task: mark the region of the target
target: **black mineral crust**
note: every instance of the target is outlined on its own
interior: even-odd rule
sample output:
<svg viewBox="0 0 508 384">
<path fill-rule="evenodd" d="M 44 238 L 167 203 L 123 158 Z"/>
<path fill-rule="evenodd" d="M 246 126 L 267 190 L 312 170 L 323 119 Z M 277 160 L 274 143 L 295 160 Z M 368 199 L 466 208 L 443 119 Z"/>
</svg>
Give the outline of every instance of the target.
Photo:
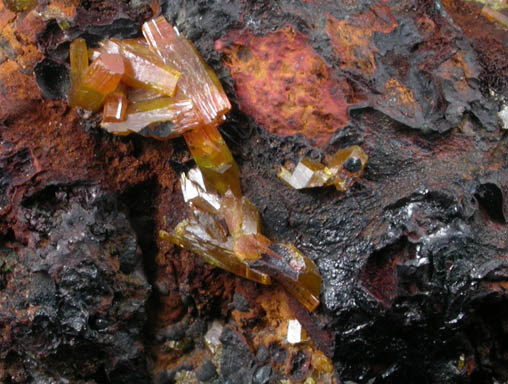
<svg viewBox="0 0 508 384">
<path fill-rule="evenodd" d="M 2 383 L 28 382 L 32 383 L 81 382 L 78 378 L 108 378 L 99 382 L 122 383 L 128 382 L 149 383 L 145 352 L 140 341 L 142 329 L 146 321 L 145 305 L 150 293 L 150 288 L 144 275 L 140 252 L 134 231 L 113 196 L 94 186 L 53 185 L 27 198 L 18 212 L 19 222 L 24 228 L 26 246 L 21 247 L 9 241 L 0 249 L 2 260 L 10 260 L 9 273 L 0 294 L 1 313 L 0 322 L 3 337 L 1 346 L 3 367 L 20 364 L 24 366 L 24 380 L 9 381 L 9 372 L 1 370 Z"/>
<path fill-rule="evenodd" d="M 382 1 L 392 10 L 398 26 L 391 33 L 373 33 L 371 48 L 378 68 L 372 76 L 345 69 L 325 30 L 327 17 L 346 20 L 370 9 L 377 1 L 304 0 L 166 0 L 159 2 L 140 1 L 83 0 L 65 33 L 55 20 L 49 20 L 36 42 L 44 57 L 35 68 L 35 78 L 50 109 L 64 98 L 68 87 L 68 44 L 78 36 L 93 47 L 100 39 L 140 37 L 140 25 L 159 11 L 194 43 L 204 59 L 217 73 L 234 107 L 221 129 L 241 170 L 243 192 L 262 214 L 263 233 L 275 242 L 293 244 L 318 265 L 323 280 L 319 309 L 309 315 L 298 303 L 290 304 L 315 346 L 331 358 L 338 384 L 495 384 L 508 382 L 508 137 L 498 121 L 498 112 L 508 98 L 506 67 L 495 66 L 481 50 L 490 42 L 467 35 L 454 18 L 466 17 L 466 3 L 455 0 L 462 13 L 450 6 L 451 0 Z M 59 163 L 65 170 L 53 169 L 53 164 L 40 164 L 40 148 L 29 148 L 29 140 L 8 144 L 3 138 L 15 122 L 0 121 L 0 384 L 168 384 L 192 370 L 192 384 L 197 380 L 214 384 L 278 384 L 283 379 L 301 384 L 309 375 L 311 357 L 306 352 L 288 353 L 287 346 L 274 342 L 254 349 L 254 326 L 259 326 L 265 313 L 256 311 L 255 296 L 270 292 L 205 264 L 187 252 L 178 252 L 158 240 L 158 229 L 167 230 L 184 218 L 176 172 L 189 169 L 193 164 L 182 140 L 162 145 L 137 135 L 117 139 L 98 129 L 97 119 L 80 120 L 75 126 L 91 138 L 87 144 L 97 162 L 72 179 L 74 163 Z M 333 77 L 346 80 L 351 89 L 348 126 L 338 130 L 324 148 L 314 146 L 311 139 L 298 134 L 283 137 L 272 134 L 243 111 L 225 55 L 215 45 L 233 29 L 261 37 L 289 26 L 306 37 Z M 317 160 L 351 145 L 359 145 L 370 158 L 363 175 L 346 194 L 332 188 L 292 191 L 277 178 L 277 170 L 288 163 L 296 164 L 304 155 Z M 225 325 L 220 338 L 222 353 L 214 358 L 208 353 L 202 337 L 215 320 Z M 412 92 L 414 104 L 396 103 L 386 96 L 386 80 L 393 78 Z M 505 39 L 498 42 L 498 62 L 508 53 L 507 33 L 477 17 L 493 35 L 504 33 Z M 144 172 L 149 175 L 141 188 L 133 188 L 128 179 Z M 166 149 L 167 159 L 150 162 L 154 151 Z M 235 322 L 234 317 L 251 315 L 249 322 Z M 359 166 L 353 160 L 345 165 L 352 173 Z M 152 129 L 163 134 L 169 128 L 162 125 Z M 128 158 L 140 168 L 128 169 Z M 69 108 L 62 107 L 62 115 L 70 116 Z M 114 175 L 105 171 L 115 165 Z"/>
</svg>

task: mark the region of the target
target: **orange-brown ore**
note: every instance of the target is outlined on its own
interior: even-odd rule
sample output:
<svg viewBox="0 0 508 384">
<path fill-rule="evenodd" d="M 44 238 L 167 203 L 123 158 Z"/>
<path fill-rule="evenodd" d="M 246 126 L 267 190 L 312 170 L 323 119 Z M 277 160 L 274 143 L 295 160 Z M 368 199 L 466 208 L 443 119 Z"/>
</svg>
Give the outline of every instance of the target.
<svg viewBox="0 0 508 384">
<path fill-rule="evenodd" d="M 241 109 L 251 116 L 268 131 L 283 136 L 288 136 L 300 133 L 320 146 L 327 145 L 330 138 L 338 128 L 342 128 L 349 122 L 348 107 L 355 99 L 351 87 L 345 79 L 338 79 L 332 76 L 331 70 L 315 52 L 304 35 L 289 27 L 260 37 L 246 31 L 232 31 L 216 44 L 216 49 L 225 52 L 227 65 L 235 82 L 236 91 Z"/>
</svg>

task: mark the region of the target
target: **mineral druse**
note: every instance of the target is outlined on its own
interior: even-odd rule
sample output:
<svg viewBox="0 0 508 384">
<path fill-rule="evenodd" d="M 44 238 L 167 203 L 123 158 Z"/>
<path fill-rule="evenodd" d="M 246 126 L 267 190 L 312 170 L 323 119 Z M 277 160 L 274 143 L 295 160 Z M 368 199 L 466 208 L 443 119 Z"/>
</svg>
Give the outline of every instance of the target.
<svg viewBox="0 0 508 384">
<path fill-rule="evenodd" d="M 338 191 L 345 192 L 362 174 L 368 159 L 368 157 L 359 146 L 352 146 L 339 151 L 326 159 L 326 166 L 318 161 L 304 157 L 291 172 L 282 166 L 278 175 L 280 179 L 294 189 L 301 189 L 334 185 Z"/>
<path fill-rule="evenodd" d="M 315 263 L 291 245 L 273 243 L 261 233 L 261 219 L 257 208 L 245 197 L 235 195 L 231 190 L 223 194 L 212 186 L 207 186 L 206 177 L 198 168 L 181 175 L 181 186 L 184 199 L 191 212 L 190 217 L 178 224 L 172 233 L 161 232 L 161 237 L 198 254 L 208 263 L 262 284 L 270 284 L 274 278 L 303 305 L 311 312 L 319 305 L 321 278 Z"/>
<path fill-rule="evenodd" d="M 101 42 L 98 48 L 89 51 L 83 38 L 75 40 L 70 46 L 71 78 L 71 89 L 69 93 L 69 104 L 96 112 L 103 106 L 102 127 L 111 133 L 125 135 L 133 132 L 161 139 L 183 135 L 198 168 L 181 175 L 181 189 L 190 213 L 189 217 L 178 224 L 171 233 L 161 231 L 161 237 L 201 256 L 206 262 L 243 277 L 267 285 L 276 280 L 311 312 L 319 305 L 321 278 L 316 264 L 291 245 L 274 243 L 262 234 L 260 214 L 257 209 L 242 193 L 238 166 L 218 129 L 231 105 L 215 73 L 203 60 L 191 43 L 178 33 L 162 16 L 143 25 L 144 39 L 117 40 L 112 39 Z M 367 158 L 357 146 L 331 156 L 327 167 L 305 158 L 296 170 L 311 169 L 310 179 L 303 183 L 297 171 L 286 178 L 301 187 L 327 185 L 333 183 L 340 189 L 347 188 L 352 178 L 361 174 Z"/>
</svg>

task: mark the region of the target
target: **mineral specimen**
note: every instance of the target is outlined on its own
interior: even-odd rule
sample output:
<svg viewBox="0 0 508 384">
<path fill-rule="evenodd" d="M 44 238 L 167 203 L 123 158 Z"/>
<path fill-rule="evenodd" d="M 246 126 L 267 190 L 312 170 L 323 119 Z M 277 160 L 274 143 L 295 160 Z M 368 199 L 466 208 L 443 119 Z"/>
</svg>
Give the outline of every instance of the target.
<svg viewBox="0 0 508 384">
<path fill-rule="evenodd" d="M 104 104 L 102 127 L 111 133 L 123 135 L 133 132 L 157 138 L 171 138 L 182 134 L 198 167 L 181 176 L 181 187 L 184 199 L 190 209 L 190 216 L 178 224 L 171 234 L 161 230 L 161 238 L 166 239 L 201 256 L 206 262 L 243 277 L 265 285 L 271 283 L 273 277 L 304 306 L 311 312 L 319 305 L 321 279 L 315 264 L 291 245 L 274 244 L 261 233 L 261 219 L 257 208 L 242 194 L 238 167 L 218 128 L 231 106 L 216 75 L 201 58 L 192 44 L 183 37 L 163 18 L 159 18 L 143 24 L 143 32 L 148 44 L 142 39 L 120 40 L 112 39 L 101 42 L 99 48 L 90 52 L 92 63 L 88 66 L 89 55 L 85 41 L 80 38 L 71 44 L 71 76 L 72 86 L 69 96 L 69 104 L 96 111 Z M 346 183 L 343 173 L 343 162 L 360 158 L 359 169 L 349 170 L 348 177 L 356 176 L 363 168 L 366 159 L 356 152 L 342 152 L 331 159 L 329 169 L 315 163 L 314 170 L 323 169 L 321 179 L 310 183 L 317 186 L 326 183 Z"/>
<path fill-rule="evenodd" d="M 268 275 L 251 269 L 246 261 L 235 254 L 235 238 L 228 233 L 229 223 L 226 228 L 221 222 L 223 218 L 228 223 L 242 221 L 241 212 L 230 210 L 231 199 L 237 199 L 232 193 L 228 194 L 228 199 L 222 199 L 212 187 L 207 189 L 204 176 L 199 169 L 192 169 L 187 175 L 181 174 L 181 186 L 184 199 L 191 209 L 191 217 L 179 223 L 171 234 L 162 233 L 163 238 L 170 240 L 179 246 L 190 250 L 198 254 L 208 263 L 262 284 L 270 284 L 271 280 Z M 251 206 L 259 218 L 256 208 Z M 237 237 L 242 233 L 236 232 Z M 248 259 L 250 255 L 245 258 Z"/>
<path fill-rule="evenodd" d="M 177 86 L 182 90 L 184 94 L 191 98 L 201 115 L 204 124 L 219 123 L 224 115 L 231 109 L 231 105 L 217 77 L 211 68 L 205 63 L 191 43 L 186 39 L 172 26 L 168 23 L 164 17 L 159 17 L 144 24 L 142 28 L 143 34 L 151 47 L 168 65 L 173 65 L 182 75 Z"/>
<path fill-rule="evenodd" d="M 261 220 L 257 208 L 245 197 L 237 196 L 230 191 L 222 195 L 215 189 L 206 185 L 206 175 L 202 174 L 200 169 L 193 169 L 186 174 L 181 174 L 181 186 L 184 199 L 191 210 L 191 217 L 180 222 L 171 234 L 162 231 L 161 237 L 198 254 L 208 263 L 262 284 L 270 284 L 272 276 L 304 306 L 311 312 L 319 305 L 321 277 L 315 264 L 292 245 L 274 244 L 266 237 L 261 234 Z"/>
<path fill-rule="evenodd" d="M 359 146 L 353 146 L 340 150 L 326 160 L 326 166 L 315 160 L 304 158 L 300 161 L 292 172 L 282 166 L 278 175 L 280 179 L 294 189 L 300 189 L 327 186 L 334 185 L 338 191 L 345 192 L 355 181 L 362 174 L 368 159 L 368 157 Z"/>
</svg>

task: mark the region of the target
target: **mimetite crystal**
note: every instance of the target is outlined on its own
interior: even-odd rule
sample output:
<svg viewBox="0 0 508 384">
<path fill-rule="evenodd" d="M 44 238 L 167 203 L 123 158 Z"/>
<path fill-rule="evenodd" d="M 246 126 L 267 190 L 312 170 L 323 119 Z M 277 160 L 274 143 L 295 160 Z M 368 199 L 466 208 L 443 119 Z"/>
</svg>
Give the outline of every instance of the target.
<svg viewBox="0 0 508 384">
<path fill-rule="evenodd" d="M 77 84 L 73 84 L 71 92 L 69 96 L 69 104 L 72 106 L 78 106 L 84 109 L 90 110 L 95 112 L 101 107 L 106 97 L 116 89 L 124 72 L 124 64 L 121 56 L 113 54 L 101 54 L 85 71 Z"/>
<path fill-rule="evenodd" d="M 326 160 L 326 166 L 315 160 L 304 158 L 300 161 L 292 172 L 282 166 L 278 175 L 280 179 L 294 189 L 300 189 L 335 185 L 337 190 L 344 192 L 361 176 L 369 158 L 359 146 L 352 146 L 345 149 L 340 150 Z"/>
<path fill-rule="evenodd" d="M 231 109 L 231 105 L 218 78 L 211 68 L 206 64 L 192 44 L 182 36 L 178 32 L 165 18 L 161 16 L 144 24 L 142 28 L 143 34 L 151 47 L 163 59 L 166 64 L 174 66 L 181 74 L 178 85 L 185 95 L 191 98 L 202 117 L 203 124 L 222 123 L 222 117 Z"/>
<path fill-rule="evenodd" d="M 165 64 L 161 58 L 151 50 L 143 39 L 132 39 L 124 40 L 110 39 L 100 43 L 103 52 L 120 54 L 124 58 L 125 71 L 122 77 L 123 82 L 132 87 L 150 89 L 168 96 L 174 96 L 180 73 L 171 66 Z"/>
</svg>

